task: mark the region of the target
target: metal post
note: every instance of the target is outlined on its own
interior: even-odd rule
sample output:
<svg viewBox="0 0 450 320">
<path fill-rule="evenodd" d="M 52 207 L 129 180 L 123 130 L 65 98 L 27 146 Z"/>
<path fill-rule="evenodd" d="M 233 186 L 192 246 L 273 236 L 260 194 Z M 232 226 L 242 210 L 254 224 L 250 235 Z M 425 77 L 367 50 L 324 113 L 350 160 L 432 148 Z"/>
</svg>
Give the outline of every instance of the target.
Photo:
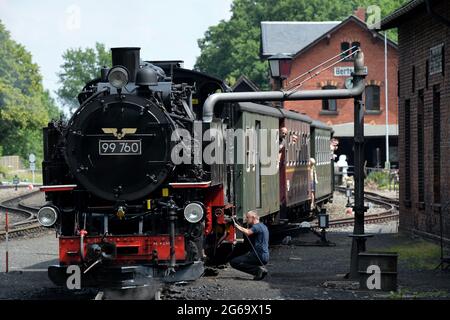
<svg viewBox="0 0 450 320">
<path fill-rule="evenodd" d="M 176 252 L 175 245 L 176 241 L 175 236 L 175 230 L 176 212 L 174 208 L 170 208 L 169 211 L 169 227 L 170 247 L 170 260 L 169 269 L 170 273 L 175 271 L 176 261 Z"/>
<path fill-rule="evenodd" d="M 385 168 L 389 170 L 390 170 L 390 152 L 389 147 L 390 149 L 389 142 L 389 91 L 388 70 L 388 60 L 387 33 L 386 31 L 384 35 L 385 45 L 385 101 L 386 123 L 386 159 Z"/>
<path fill-rule="evenodd" d="M 279 78 L 273 78 L 273 91 L 282 91 L 283 87 L 283 79 Z M 277 107 L 284 108 L 284 101 L 277 101 L 279 102 L 274 101 L 273 104 L 274 107 Z"/>
<path fill-rule="evenodd" d="M 361 94 L 355 98 L 354 105 L 354 157 L 355 161 L 354 165 L 355 195 L 355 202 L 353 210 L 355 214 L 355 220 L 351 253 L 350 279 L 355 279 L 359 277 L 358 270 L 358 257 L 359 253 L 365 251 L 365 245 L 366 239 L 364 221 L 364 216 L 367 209 L 364 203 L 364 134 L 364 114 L 365 110 Z"/>
<path fill-rule="evenodd" d="M 5 270 L 7 274 L 9 271 L 9 225 L 8 216 L 8 212 L 6 209 L 5 214 L 5 241 L 6 245 L 5 260 L 6 265 Z"/>
</svg>

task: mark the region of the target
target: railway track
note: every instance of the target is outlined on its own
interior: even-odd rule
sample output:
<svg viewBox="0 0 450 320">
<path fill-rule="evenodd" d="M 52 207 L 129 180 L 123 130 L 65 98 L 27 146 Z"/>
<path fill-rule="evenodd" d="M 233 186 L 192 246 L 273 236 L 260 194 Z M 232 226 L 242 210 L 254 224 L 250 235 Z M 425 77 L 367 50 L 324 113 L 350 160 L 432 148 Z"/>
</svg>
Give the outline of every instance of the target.
<svg viewBox="0 0 450 320">
<path fill-rule="evenodd" d="M 398 210 L 399 204 L 399 200 L 385 197 L 376 193 L 370 192 L 365 192 L 365 200 L 386 207 L 386 211 L 380 213 L 367 215 L 365 217 L 365 224 L 373 224 L 389 222 L 398 220 L 399 216 Z M 349 218 L 335 219 L 330 221 L 330 228 L 336 228 L 352 226 L 354 225 L 354 217 Z M 337 191 L 345 193 L 346 189 L 344 188 L 337 187 L 336 190 Z"/>
<path fill-rule="evenodd" d="M 12 238 L 26 235 L 40 231 L 45 229 L 38 223 L 36 216 L 39 208 L 25 204 L 25 200 L 37 195 L 41 191 L 37 190 L 29 193 L 18 196 L 13 197 L 9 199 L 5 200 L 0 203 L 0 210 L 3 215 L 6 211 L 10 214 L 14 214 L 23 218 L 13 223 L 9 224 L 9 237 Z M 6 234 L 6 230 L 0 230 L 0 240 L 4 240 Z"/>
</svg>

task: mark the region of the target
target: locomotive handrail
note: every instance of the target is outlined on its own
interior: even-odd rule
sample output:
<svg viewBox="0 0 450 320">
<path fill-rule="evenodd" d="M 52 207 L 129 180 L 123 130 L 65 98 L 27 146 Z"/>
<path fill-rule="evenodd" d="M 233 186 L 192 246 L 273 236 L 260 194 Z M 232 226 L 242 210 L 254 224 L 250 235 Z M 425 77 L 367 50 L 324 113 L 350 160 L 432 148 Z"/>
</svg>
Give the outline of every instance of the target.
<svg viewBox="0 0 450 320">
<path fill-rule="evenodd" d="M 365 74 L 364 69 L 364 55 L 361 51 L 357 53 L 354 64 L 353 82 L 354 84 L 353 88 L 349 89 L 319 90 L 304 90 L 291 93 L 283 91 L 250 92 L 228 93 L 218 93 L 210 95 L 203 106 L 203 122 L 210 123 L 212 121 L 216 104 L 220 102 L 247 102 L 270 101 L 290 101 L 309 100 L 332 99 L 346 99 L 356 97 L 360 95 L 364 92 L 365 86 L 364 78 Z"/>
</svg>

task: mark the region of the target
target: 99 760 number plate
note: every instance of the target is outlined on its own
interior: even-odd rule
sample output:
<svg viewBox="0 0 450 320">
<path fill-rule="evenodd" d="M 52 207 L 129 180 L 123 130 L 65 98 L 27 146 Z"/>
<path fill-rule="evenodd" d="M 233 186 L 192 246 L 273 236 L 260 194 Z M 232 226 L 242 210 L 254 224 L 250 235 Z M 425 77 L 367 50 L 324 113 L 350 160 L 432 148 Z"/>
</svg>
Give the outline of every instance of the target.
<svg viewBox="0 0 450 320">
<path fill-rule="evenodd" d="M 99 154 L 103 156 L 124 155 L 122 156 L 131 155 L 142 155 L 142 144 L 141 140 L 99 140 Z"/>
</svg>

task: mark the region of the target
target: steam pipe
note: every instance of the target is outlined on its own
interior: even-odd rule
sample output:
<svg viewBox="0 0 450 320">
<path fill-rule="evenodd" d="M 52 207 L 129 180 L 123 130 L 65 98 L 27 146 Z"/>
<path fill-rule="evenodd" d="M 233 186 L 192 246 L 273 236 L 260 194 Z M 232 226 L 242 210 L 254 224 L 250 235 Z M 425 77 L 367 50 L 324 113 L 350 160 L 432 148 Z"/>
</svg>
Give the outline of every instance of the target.
<svg viewBox="0 0 450 320">
<path fill-rule="evenodd" d="M 346 99 L 356 97 L 362 94 L 365 88 L 364 77 L 365 77 L 364 68 L 364 56 L 363 52 L 359 51 L 356 56 L 354 66 L 353 82 L 354 84 L 353 88 L 349 89 L 321 90 L 306 90 L 290 93 L 282 91 L 251 92 L 229 93 L 218 93 L 210 95 L 203 106 L 203 122 L 209 123 L 212 122 L 215 106 L 221 102 L 247 102 L 270 101 L 290 101 L 309 100 L 332 99 Z"/>
<path fill-rule="evenodd" d="M 174 208 L 170 208 L 169 211 L 169 230 L 170 250 L 170 257 L 169 268 L 169 272 L 175 272 L 176 260 L 176 252 L 175 245 L 176 241 L 175 228 L 175 221 L 177 217 L 177 216 L 176 212 Z"/>
</svg>

